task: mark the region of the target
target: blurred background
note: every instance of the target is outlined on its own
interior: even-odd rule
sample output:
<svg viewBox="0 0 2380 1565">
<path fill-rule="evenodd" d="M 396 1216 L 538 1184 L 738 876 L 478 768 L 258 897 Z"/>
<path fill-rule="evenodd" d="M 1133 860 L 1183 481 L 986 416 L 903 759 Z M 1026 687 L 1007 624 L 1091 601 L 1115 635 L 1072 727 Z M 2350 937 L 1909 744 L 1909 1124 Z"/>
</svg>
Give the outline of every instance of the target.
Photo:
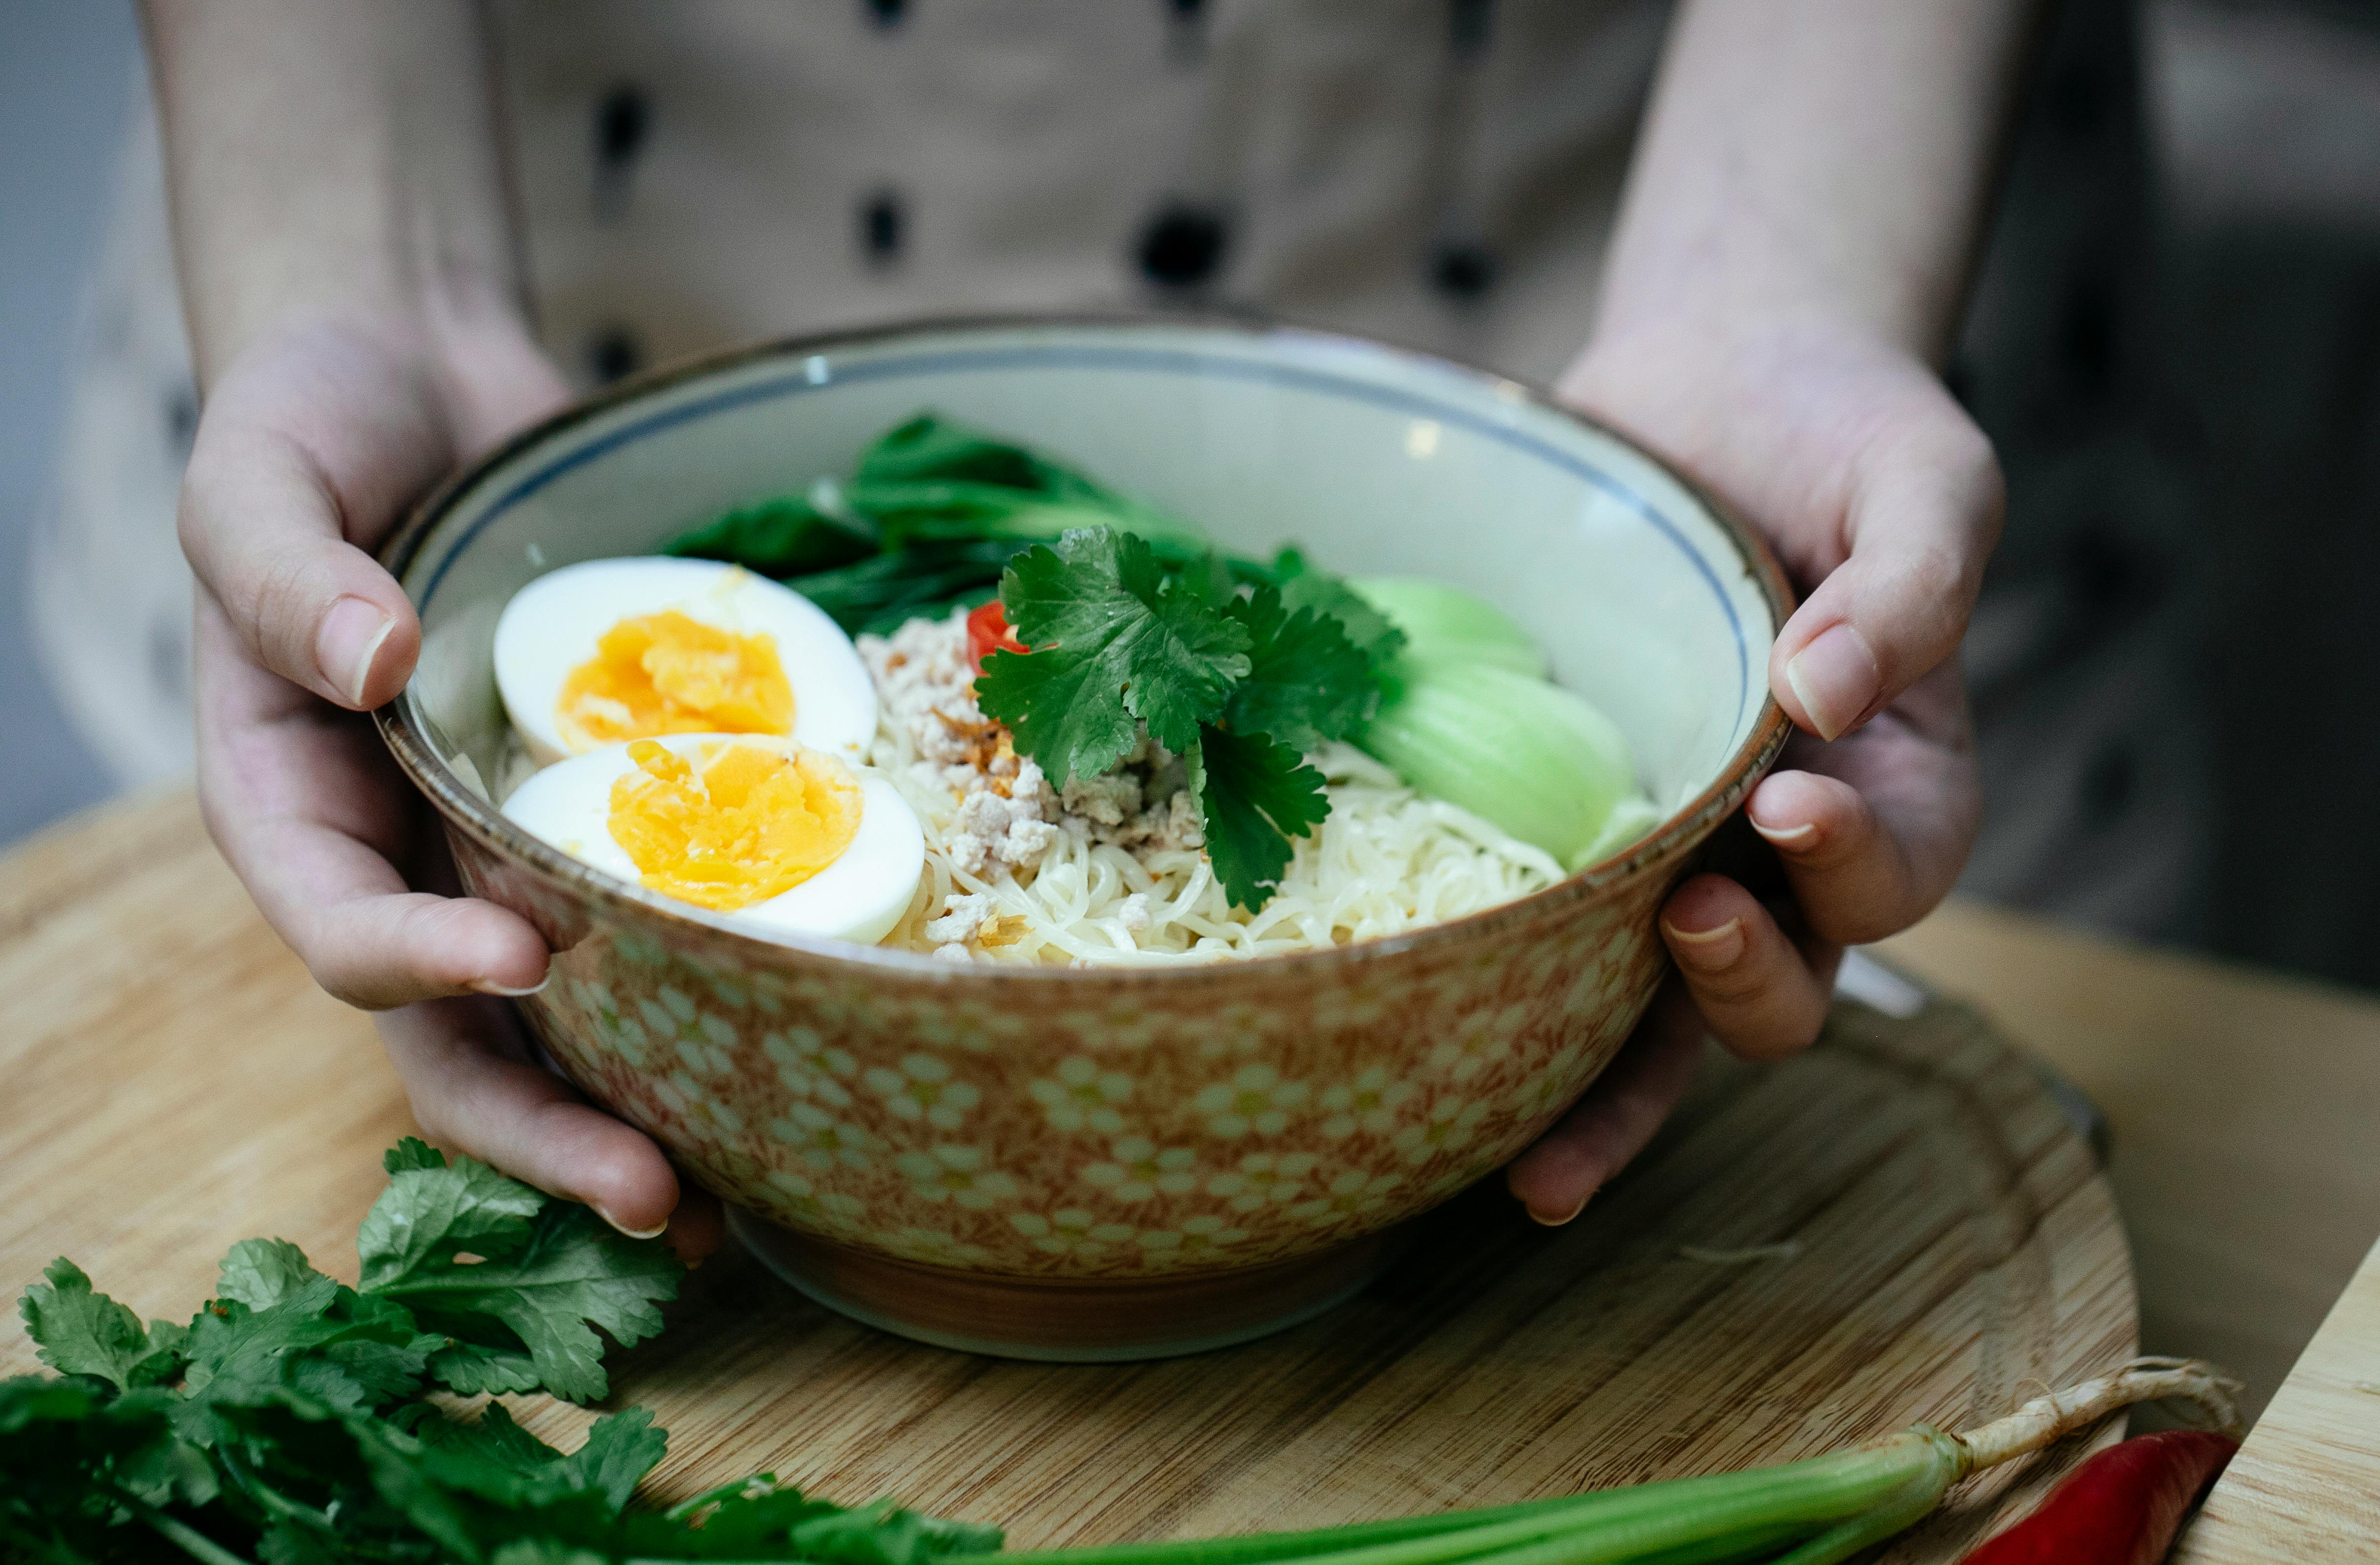
<svg viewBox="0 0 2380 1565">
<path fill-rule="evenodd" d="M 2011 521 L 1969 645 L 1992 822 L 1964 890 L 2086 924 L 2358 985 L 2380 985 L 2380 829 L 2363 797 L 2380 769 L 2380 618 L 2369 602 L 2380 563 L 2380 7 L 2355 0 L 2071 0 L 2060 7 L 2020 118 L 2004 201 L 1949 382 L 1998 443 L 2010 478 Z M 147 420 L 158 453 L 184 451 L 198 414 L 175 319 L 101 304 L 161 295 L 164 222 L 137 30 L 128 6 L 107 0 L 13 0 L 0 10 L 0 843 L 129 788 L 168 785 L 188 768 L 188 739 L 176 711 L 99 695 L 126 682 L 37 649 L 39 616 L 68 612 L 41 589 L 44 552 L 142 547 L 161 535 L 159 475 L 64 455 L 67 443 L 121 420 Z M 130 580 L 106 653 L 166 698 L 187 688 L 184 612 Z M 633 150 L 651 128 L 617 96 L 588 105 L 594 156 Z M 578 368 L 591 381 L 635 367 L 633 346 L 602 341 Z M 870 205 L 852 242 L 898 245 L 900 209 Z M 1153 244 L 1138 260 L 1154 284 L 1183 257 Z M 1451 289 L 1487 285 L 1485 269 L 1440 278 Z"/>
</svg>

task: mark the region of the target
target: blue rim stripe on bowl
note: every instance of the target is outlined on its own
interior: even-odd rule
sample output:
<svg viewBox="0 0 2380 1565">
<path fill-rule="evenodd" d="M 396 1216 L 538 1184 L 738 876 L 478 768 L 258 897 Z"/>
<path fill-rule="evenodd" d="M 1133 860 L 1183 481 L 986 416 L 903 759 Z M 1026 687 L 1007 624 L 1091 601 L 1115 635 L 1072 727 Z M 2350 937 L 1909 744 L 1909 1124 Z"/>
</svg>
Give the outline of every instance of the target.
<svg viewBox="0 0 2380 1565">
<path fill-rule="evenodd" d="M 1633 490 L 1595 465 L 1538 437 L 1460 407 L 1316 369 L 1235 358 L 1183 349 L 1074 346 L 1018 346 L 991 348 L 939 350 L 830 368 L 815 356 L 795 371 L 710 395 L 635 420 L 542 464 L 510 487 L 443 552 L 422 591 L 419 606 L 425 613 L 447 570 L 484 528 L 519 503 L 576 468 L 650 435 L 722 412 L 845 383 L 896 380 L 921 375 L 1042 367 L 1096 369 L 1266 382 L 1293 386 L 1454 426 L 1548 463 L 1605 493 L 1648 525 L 1689 561 L 1726 615 L 1738 651 L 1738 727 L 1742 727 L 1750 698 L 1747 650 L 1742 622 L 1716 573 L 1679 530 Z"/>
</svg>

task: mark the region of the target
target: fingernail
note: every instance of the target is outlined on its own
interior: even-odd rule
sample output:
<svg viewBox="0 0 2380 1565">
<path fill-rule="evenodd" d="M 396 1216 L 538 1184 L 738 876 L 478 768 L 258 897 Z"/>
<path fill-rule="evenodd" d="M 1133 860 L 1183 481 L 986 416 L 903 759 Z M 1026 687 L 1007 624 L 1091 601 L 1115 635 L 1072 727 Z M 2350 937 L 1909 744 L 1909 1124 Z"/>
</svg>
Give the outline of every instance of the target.
<svg viewBox="0 0 2380 1565">
<path fill-rule="evenodd" d="M 1734 964 L 1742 953 L 1743 940 L 1741 919 L 1731 919 L 1711 930 L 1687 931 L 1665 921 L 1662 928 L 1672 944 L 1674 954 L 1681 963 L 1706 972 L 1721 971 Z"/>
<path fill-rule="evenodd" d="M 318 665 L 324 679 L 346 695 L 351 705 L 361 707 L 376 654 L 395 627 L 395 618 L 367 600 L 346 595 L 338 600 L 325 616 L 318 633 Z"/>
<path fill-rule="evenodd" d="M 1804 822 L 1792 828 L 1774 828 L 1766 826 L 1747 812 L 1747 818 L 1755 832 L 1773 844 L 1783 846 L 1800 844 L 1815 831 L 1815 822 Z"/>
<path fill-rule="evenodd" d="M 1544 1227 L 1556 1228 L 1565 1226 L 1580 1215 L 1591 1195 L 1591 1191 L 1590 1195 L 1582 1197 L 1566 1211 L 1556 1214 L 1547 1214 L 1533 1207 L 1526 1207 L 1529 1219 Z"/>
<path fill-rule="evenodd" d="M 1858 722 L 1876 698 L 1881 685 L 1881 669 L 1864 637 L 1850 623 L 1839 623 L 1820 635 L 1786 663 L 1785 677 L 1822 739 L 1834 740 Z"/>
<path fill-rule="evenodd" d="M 613 1217 L 601 1206 L 597 1205 L 593 1208 L 599 1217 L 617 1231 L 626 1237 L 637 1240 L 649 1240 L 658 1238 L 667 1230 L 667 1220 L 648 1229 L 638 1229 L 628 1226 Z"/>
<path fill-rule="evenodd" d="M 522 988 L 509 988 L 487 979 L 474 980 L 469 987 L 480 993 L 502 998 L 521 998 L 537 994 L 546 988 L 552 977 L 551 969 L 534 985 Z"/>
</svg>

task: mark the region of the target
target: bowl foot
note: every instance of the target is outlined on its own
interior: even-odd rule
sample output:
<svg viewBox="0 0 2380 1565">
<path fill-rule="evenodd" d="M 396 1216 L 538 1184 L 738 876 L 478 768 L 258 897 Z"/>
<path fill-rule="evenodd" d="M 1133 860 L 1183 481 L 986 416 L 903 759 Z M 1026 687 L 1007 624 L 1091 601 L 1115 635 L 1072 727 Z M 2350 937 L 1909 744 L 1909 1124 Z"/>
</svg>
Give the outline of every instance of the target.
<svg viewBox="0 0 2380 1565">
<path fill-rule="evenodd" d="M 1372 1234 L 1315 1256 L 1232 1271 L 1146 1279 L 1033 1279 L 984 1274 L 894 1259 L 787 1230 L 733 1207 L 727 1215 L 732 1232 L 773 1272 L 815 1302 L 862 1323 L 929 1344 L 991 1356 L 1050 1362 L 1125 1362 L 1188 1354 L 1237 1344 L 1303 1323 L 1349 1299 L 1386 1268 L 1396 1248 L 1396 1231 Z"/>
</svg>

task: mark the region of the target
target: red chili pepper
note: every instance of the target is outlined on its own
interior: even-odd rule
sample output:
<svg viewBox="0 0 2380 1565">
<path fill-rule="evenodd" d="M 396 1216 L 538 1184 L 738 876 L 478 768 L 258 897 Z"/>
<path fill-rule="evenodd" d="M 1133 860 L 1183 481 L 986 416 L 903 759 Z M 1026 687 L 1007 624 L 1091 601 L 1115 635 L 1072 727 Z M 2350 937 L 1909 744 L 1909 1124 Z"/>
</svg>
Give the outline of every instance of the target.
<svg viewBox="0 0 2380 1565">
<path fill-rule="evenodd" d="M 966 619 L 970 661 L 978 674 L 985 657 L 993 650 L 1003 650 L 1022 654 L 1028 650 L 1016 637 L 1005 618 L 1002 603 L 995 597 L 971 611 Z"/>
<path fill-rule="evenodd" d="M 2174 1430 L 2128 1438 L 2087 1460 L 2056 1487 L 2037 1510 L 1965 1555 L 1962 1565 L 2154 1565 L 2164 1559 L 2185 1517 L 2238 1450 L 2238 1440 L 2208 1430 Z"/>
</svg>

